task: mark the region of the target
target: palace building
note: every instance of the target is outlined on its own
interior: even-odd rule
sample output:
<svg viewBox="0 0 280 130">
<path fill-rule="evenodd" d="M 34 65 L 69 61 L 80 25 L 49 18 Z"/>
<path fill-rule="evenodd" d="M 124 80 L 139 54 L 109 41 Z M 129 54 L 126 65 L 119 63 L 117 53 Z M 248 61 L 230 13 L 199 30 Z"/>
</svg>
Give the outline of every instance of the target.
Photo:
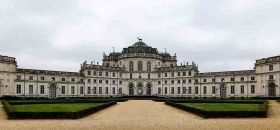
<svg viewBox="0 0 280 130">
<path fill-rule="evenodd" d="M 86 62 L 82 63 L 79 72 L 73 72 L 29 69 L 18 68 L 15 57 L 0 56 L 0 97 L 7 96 L 30 97 L 60 98 L 63 97 L 110 97 L 133 96 L 149 96 L 172 97 L 207 98 L 261 97 L 280 97 L 279 83 L 280 79 L 280 56 L 265 58 L 256 60 L 254 69 L 250 70 L 215 72 L 199 73 L 198 66 L 194 62 L 190 64 L 183 64 L 178 65 L 176 55 L 171 55 L 166 52 L 160 52 L 155 48 L 149 46 L 139 39 L 139 41 L 119 52 L 113 52 L 107 55 L 103 54 L 103 61 L 101 65 L 91 62 Z"/>
</svg>

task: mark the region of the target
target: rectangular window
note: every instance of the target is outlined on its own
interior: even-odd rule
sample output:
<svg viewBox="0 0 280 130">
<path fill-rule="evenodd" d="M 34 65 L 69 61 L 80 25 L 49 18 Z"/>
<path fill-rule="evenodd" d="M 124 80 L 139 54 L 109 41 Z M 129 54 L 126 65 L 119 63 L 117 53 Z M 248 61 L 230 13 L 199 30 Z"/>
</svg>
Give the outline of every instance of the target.
<svg viewBox="0 0 280 130">
<path fill-rule="evenodd" d="M 41 80 L 44 80 L 44 77 L 41 77 Z"/>
<path fill-rule="evenodd" d="M 165 73 L 165 77 L 169 76 L 167 75 L 169 74 Z"/>
<path fill-rule="evenodd" d="M 198 79 L 195 79 L 195 83 L 198 83 Z"/>
<path fill-rule="evenodd" d="M 65 78 L 62 78 L 63 83 L 65 80 Z"/>
<path fill-rule="evenodd" d="M 65 86 L 62 86 L 62 88 L 61 93 L 64 94 L 65 94 Z"/>
<path fill-rule="evenodd" d="M 161 94 L 161 88 L 158 88 L 158 94 Z"/>
<path fill-rule="evenodd" d="M 102 72 L 99 72 L 99 76 L 102 76 Z"/>
<path fill-rule="evenodd" d="M 122 94 L 122 88 L 119 88 L 118 92 L 119 90 L 119 94 Z"/>
<path fill-rule="evenodd" d="M 112 73 L 112 77 L 115 77 L 115 73 Z"/>
<path fill-rule="evenodd" d="M 158 73 L 158 77 L 160 78 L 161 77 L 161 73 Z"/>
<path fill-rule="evenodd" d="M 203 93 L 206 94 L 207 94 L 207 87 L 205 85 L 203 88 Z"/>
<path fill-rule="evenodd" d="M 119 81 L 119 84 L 122 85 L 122 81 Z"/>
<path fill-rule="evenodd" d="M 241 84 L 240 89 L 241 94 L 244 94 L 244 85 L 242 85 Z"/>
<path fill-rule="evenodd" d="M 29 94 L 33 94 L 33 85 L 29 85 Z"/>
<path fill-rule="evenodd" d="M 108 80 L 105 81 L 107 85 L 109 82 Z"/>
<path fill-rule="evenodd" d="M 191 83 L 193 81 L 190 79 L 189 78 L 188 83 Z"/>
<path fill-rule="evenodd" d="M 181 94 L 181 88 L 179 86 L 177 89 L 177 93 L 180 94 Z"/>
<path fill-rule="evenodd" d="M 185 83 L 186 85 L 186 80 L 182 80 L 184 85 Z"/>
<path fill-rule="evenodd" d="M 91 92 L 91 87 L 87 87 L 87 94 L 90 94 Z"/>
<path fill-rule="evenodd" d="M 203 79 L 203 82 L 207 82 L 207 79 Z"/>
<path fill-rule="evenodd" d="M 183 87 L 183 94 L 186 94 L 186 87 Z"/>
<path fill-rule="evenodd" d="M 223 78 L 221 78 L 221 82 L 224 82 L 226 80 Z"/>
<path fill-rule="evenodd" d="M 165 87 L 165 94 L 167 94 L 167 87 Z"/>
<path fill-rule="evenodd" d="M 161 84 L 161 81 L 158 81 L 158 84 Z"/>
<path fill-rule="evenodd" d="M 233 78 L 231 78 L 231 81 L 235 81 L 235 79 Z"/>
<path fill-rule="evenodd" d="M 113 87 L 112 90 L 112 94 L 115 94 L 115 87 Z"/>
<path fill-rule="evenodd" d="M 70 79 L 72 80 L 70 81 L 75 82 L 75 79 L 73 78 Z"/>
<path fill-rule="evenodd" d="M 55 81 L 55 77 L 51 77 L 51 80 L 54 81 Z"/>
<path fill-rule="evenodd" d="M 189 70 L 188 75 L 191 76 L 192 74 L 191 70 L 190 72 Z"/>
<path fill-rule="evenodd" d="M 93 94 L 97 94 L 97 87 L 93 87 Z"/>
<path fill-rule="evenodd" d="M 174 87 L 171 87 L 171 94 L 174 94 Z"/>
<path fill-rule="evenodd" d="M 178 71 L 177 76 L 180 76 L 180 72 L 179 73 Z"/>
<path fill-rule="evenodd" d="M 17 75 L 17 79 L 16 77 L 17 80 L 21 80 L 21 75 Z"/>
<path fill-rule="evenodd" d="M 40 88 L 40 94 L 44 94 L 44 85 L 41 85 Z"/>
<path fill-rule="evenodd" d="M 195 87 L 195 94 L 198 94 L 198 87 Z"/>
<path fill-rule="evenodd" d="M 71 86 L 71 94 L 75 94 L 75 87 L 73 86 Z"/>
<path fill-rule="evenodd" d="M 88 71 L 88 75 L 91 75 L 91 71 Z"/>
<path fill-rule="evenodd" d="M 88 79 L 88 83 L 91 83 L 91 79 Z"/>
<path fill-rule="evenodd" d="M 244 81 L 244 77 L 240 77 L 242 78 L 239 80 Z"/>
<path fill-rule="evenodd" d="M 192 93 L 192 89 L 193 88 L 189 87 L 188 92 L 190 95 Z"/>
<path fill-rule="evenodd" d="M 212 82 L 216 82 L 216 79 L 214 78 L 213 77 Z"/>
<path fill-rule="evenodd" d="M 273 75 L 269 75 L 269 79 L 272 80 L 274 79 L 274 76 Z"/>
<path fill-rule="evenodd" d="M 115 80 L 111 81 L 114 83 L 112 84 L 116 84 L 116 81 Z"/>
<path fill-rule="evenodd" d="M 214 86 L 212 86 L 212 94 L 216 94 L 216 87 Z"/>
<path fill-rule="evenodd" d="M 107 72 L 106 71 L 105 76 L 109 76 L 109 73 Z"/>
<path fill-rule="evenodd" d="M 165 80 L 165 84 L 169 83 L 167 81 L 167 80 Z"/>
<path fill-rule="evenodd" d="M 171 80 L 171 84 L 174 84 L 174 80 Z"/>
<path fill-rule="evenodd" d="M 148 74 L 148 79 L 150 79 L 150 74 Z"/>
<path fill-rule="evenodd" d="M 102 87 L 99 87 L 99 94 L 102 94 Z"/>
<path fill-rule="evenodd" d="M 186 72 L 183 72 L 183 76 L 186 76 Z"/>
<path fill-rule="evenodd" d="M 231 94 L 234 94 L 235 92 L 235 86 L 231 86 Z"/>
<path fill-rule="evenodd" d="M 251 80 L 254 81 L 255 79 L 255 77 L 251 77 Z"/>
<path fill-rule="evenodd" d="M 17 94 L 21 94 L 21 85 L 17 85 L 17 92 L 16 90 Z"/>
<path fill-rule="evenodd" d="M 102 80 L 99 80 L 99 84 L 102 84 Z"/>
<path fill-rule="evenodd" d="M 93 75 L 96 76 L 96 71 L 95 72 L 94 70 Z"/>
<path fill-rule="evenodd" d="M 269 65 L 269 71 L 273 71 L 273 65 Z"/>
<path fill-rule="evenodd" d="M 177 83 L 180 84 L 181 82 L 181 80 L 178 80 Z"/>
<path fill-rule="evenodd" d="M 80 94 L 84 94 L 84 88 L 82 87 L 80 87 Z"/>
<path fill-rule="evenodd" d="M 33 80 L 33 76 L 29 76 L 29 80 Z"/>
<path fill-rule="evenodd" d="M 106 86 L 105 91 L 106 89 L 105 94 L 107 94 L 109 93 L 109 88 L 107 87 Z"/>
<path fill-rule="evenodd" d="M 133 77 L 132 73 L 130 73 L 130 79 L 134 78 Z"/>
<path fill-rule="evenodd" d="M 255 94 L 255 85 L 251 85 L 251 93 L 254 94 Z"/>
</svg>

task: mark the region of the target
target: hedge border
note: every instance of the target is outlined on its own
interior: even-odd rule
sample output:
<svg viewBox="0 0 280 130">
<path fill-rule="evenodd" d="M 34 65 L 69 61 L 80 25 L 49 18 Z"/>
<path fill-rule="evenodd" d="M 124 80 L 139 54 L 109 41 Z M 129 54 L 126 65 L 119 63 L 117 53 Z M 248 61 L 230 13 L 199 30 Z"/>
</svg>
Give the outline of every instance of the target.
<svg viewBox="0 0 280 130">
<path fill-rule="evenodd" d="M 237 118 L 246 118 L 253 117 L 266 118 L 267 116 L 267 106 L 268 102 L 267 100 L 263 102 L 262 106 L 261 111 L 207 111 L 200 109 L 192 107 L 187 106 L 173 102 L 167 101 L 166 100 L 165 104 L 182 110 L 193 113 L 194 114 L 204 118 L 222 118 L 226 117 Z"/>
<path fill-rule="evenodd" d="M 4 100 L 2 100 L 2 102 L 4 106 L 4 108 L 8 116 L 8 119 L 78 119 L 89 115 L 104 109 L 113 105 L 117 104 L 117 102 L 115 101 L 107 102 L 98 106 L 94 107 L 93 107 L 76 112 L 15 112 L 11 104 Z"/>
<path fill-rule="evenodd" d="M 265 100 L 215 100 L 211 99 L 213 100 L 207 99 L 155 99 L 152 101 L 161 102 L 166 102 L 181 103 L 232 103 L 247 104 L 263 104 Z"/>
</svg>

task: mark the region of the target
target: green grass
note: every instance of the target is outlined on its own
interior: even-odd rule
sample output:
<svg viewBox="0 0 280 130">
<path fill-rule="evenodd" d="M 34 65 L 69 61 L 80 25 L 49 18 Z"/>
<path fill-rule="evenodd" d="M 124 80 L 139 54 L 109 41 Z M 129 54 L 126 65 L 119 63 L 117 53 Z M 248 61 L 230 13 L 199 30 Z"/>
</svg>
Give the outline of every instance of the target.
<svg viewBox="0 0 280 130">
<path fill-rule="evenodd" d="M 259 111 L 263 110 L 261 109 L 263 104 L 246 104 L 230 103 L 181 103 L 179 104 L 183 104 L 183 105 L 195 108 L 201 109 L 207 111 Z"/>
<path fill-rule="evenodd" d="M 95 107 L 102 104 L 103 103 L 61 103 L 59 104 L 35 104 L 17 105 L 12 105 L 13 109 L 14 107 L 15 112 L 75 112 L 79 111 L 93 107 Z"/>
</svg>

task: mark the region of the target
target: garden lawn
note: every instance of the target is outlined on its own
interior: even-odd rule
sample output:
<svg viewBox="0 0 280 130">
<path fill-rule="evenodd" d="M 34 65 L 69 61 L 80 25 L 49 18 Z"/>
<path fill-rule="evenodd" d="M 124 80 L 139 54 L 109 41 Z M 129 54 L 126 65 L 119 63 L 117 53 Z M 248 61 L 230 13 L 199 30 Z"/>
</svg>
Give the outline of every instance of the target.
<svg viewBox="0 0 280 130">
<path fill-rule="evenodd" d="M 180 104 L 190 107 L 196 108 L 207 111 L 262 111 L 262 109 L 261 109 L 263 104 L 245 104 L 229 103 L 180 103 Z"/>
<path fill-rule="evenodd" d="M 12 105 L 13 109 L 14 107 L 15 112 L 76 112 L 90 108 L 98 106 L 102 104 L 103 103 L 61 103 L 57 104 L 34 104 L 16 105 Z"/>
</svg>

